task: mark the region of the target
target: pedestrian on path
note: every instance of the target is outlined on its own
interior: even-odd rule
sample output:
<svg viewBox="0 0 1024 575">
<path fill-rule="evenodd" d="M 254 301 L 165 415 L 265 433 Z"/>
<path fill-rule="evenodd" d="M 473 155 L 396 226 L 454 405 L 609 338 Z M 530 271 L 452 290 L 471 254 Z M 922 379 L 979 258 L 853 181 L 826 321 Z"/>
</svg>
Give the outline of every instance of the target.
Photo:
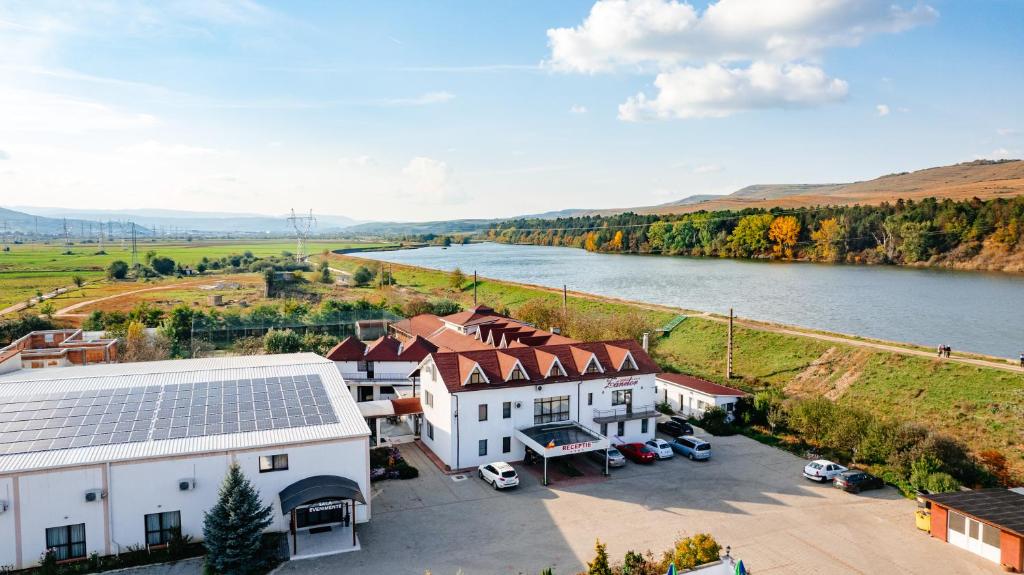
<svg viewBox="0 0 1024 575">
<path fill-rule="evenodd" d="M 944 353 L 944 347 L 946 347 L 942 344 L 937 345 L 937 355 L 938 357 L 942 357 Z"/>
<path fill-rule="evenodd" d="M 1023 368 L 1024 368 L 1024 352 L 1021 352 L 1020 355 L 1020 367 Z"/>
</svg>

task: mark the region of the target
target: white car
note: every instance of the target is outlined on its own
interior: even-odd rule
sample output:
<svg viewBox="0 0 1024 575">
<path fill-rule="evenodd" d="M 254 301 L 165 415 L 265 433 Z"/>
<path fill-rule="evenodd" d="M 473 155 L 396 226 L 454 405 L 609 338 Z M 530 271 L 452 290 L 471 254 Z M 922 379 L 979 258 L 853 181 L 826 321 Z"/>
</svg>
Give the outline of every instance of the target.
<svg viewBox="0 0 1024 575">
<path fill-rule="evenodd" d="M 493 462 L 478 466 L 478 476 L 487 483 L 490 483 L 495 490 L 517 486 L 520 482 L 517 473 L 511 465 L 505 462 Z"/>
<path fill-rule="evenodd" d="M 803 472 L 803 476 L 809 479 L 821 482 L 830 482 L 838 475 L 847 470 L 847 468 L 836 463 L 826 460 L 815 460 L 805 466 Z"/>
<path fill-rule="evenodd" d="M 651 449 L 656 455 L 658 459 L 668 459 L 674 457 L 674 452 L 669 443 L 661 438 L 656 438 L 651 440 L 646 441 L 645 445 Z"/>
</svg>

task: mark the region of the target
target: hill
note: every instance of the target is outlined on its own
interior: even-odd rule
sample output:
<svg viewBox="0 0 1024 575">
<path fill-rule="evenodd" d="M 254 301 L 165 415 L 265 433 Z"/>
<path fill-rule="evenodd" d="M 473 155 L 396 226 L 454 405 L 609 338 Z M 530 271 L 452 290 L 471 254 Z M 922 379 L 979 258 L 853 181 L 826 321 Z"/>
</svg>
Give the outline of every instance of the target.
<svg viewBox="0 0 1024 575">
<path fill-rule="evenodd" d="M 738 210 L 748 208 L 792 208 L 819 205 L 875 205 L 900 199 L 922 199 L 928 197 L 957 199 L 1006 197 L 1024 194 L 1024 160 L 1005 160 L 999 161 L 979 160 L 971 162 L 887 175 L 866 181 L 834 184 L 773 184 L 748 186 L 725 196 L 694 196 L 666 204 L 634 208 L 594 210 L 591 215 L 606 215 L 628 212 L 643 214 L 667 214 L 700 211 Z M 702 200 L 693 202 L 694 197 Z"/>
<path fill-rule="evenodd" d="M 22 207 L 21 209 L 32 214 L 50 217 L 65 217 L 96 221 L 118 221 L 131 220 L 140 225 L 155 229 L 159 228 L 174 229 L 186 232 L 214 233 L 289 234 L 293 232 L 293 226 L 287 221 L 287 215 L 271 216 L 248 213 L 191 211 L 183 210 L 149 209 L 124 209 L 112 210 L 90 209 L 75 209 L 55 207 Z M 317 221 L 316 233 L 324 233 L 344 229 L 359 222 L 345 216 L 315 214 Z"/>
<path fill-rule="evenodd" d="M 99 233 L 99 224 L 98 220 L 69 217 L 49 217 L 17 211 L 0 207 L 0 234 L 8 234 L 13 236 L 32 235 L 63 237 L 65 222 L 68 229 L 68 234 L 74 239 L 85 237 L 93 237 Z M 144 226 L 139 225 L 136 229 L 137 234 L 148 235 L 152 232 Z M 116 232 L 121 234 L 119 226 L 115 223 L 114 227 Z"/>
</svg>

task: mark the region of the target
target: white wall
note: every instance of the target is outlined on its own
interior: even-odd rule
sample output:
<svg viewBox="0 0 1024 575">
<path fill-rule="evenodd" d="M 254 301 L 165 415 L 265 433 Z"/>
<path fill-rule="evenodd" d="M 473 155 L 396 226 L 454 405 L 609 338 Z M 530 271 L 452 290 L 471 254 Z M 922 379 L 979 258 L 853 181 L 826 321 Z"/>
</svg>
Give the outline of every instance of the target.
<svg viewBox="0 0 1024 575">
<path fill-rule="evenodd" d="M 432 361 L 428 357 L 422 365 L 425 369 L 421 369 L 421 389 L 419 393 L 421 405 L 423 409 L 423 426 L 420 433 L 422 441 L 446 464 L 454 468 L 454 411 L 452 397 L 438 375 Z M 430 391 L 433 397 L 433 407 L 426 404 L 426 391 Z M 428 435 L 427 421 L 431 423 L 434 429 L 432 439 Z"/>
<path fill-rule="evenodd" d="M 667 400 L 673 410 L 687 416 L 699 417 L 709 408 L 715 406 L 725 409 L 728 404 L 735 403 L 739 398 L 735 396 L 715 396 L 660 381 L 658 381 L 658 402 Z M 704 402 L 705 407 L 700 409 L 698 402 Z"/>
<path fill-rule="evenodd" d="M 7 498 L 9 488 L 11 509 L 0 515 L 0 565 L 14 565 L 16 556 L 14 542 L 14 505 L 20 509 L 23 567 L 35 564 L 45 548 L 45 528 L 85 523 L 88 553 L 106 554 L 107 550 L 105 511 L 110 506 L 111 554 L 132 545 L 145 546 L 144 516 L 151 513 L 177 511 L 181 513 L 182 533 L 202 540 L 203 513 L 215 504 L 220 486 L 232 460 L 237 461 L 246 476 L 260 492 L 264 504 L 273 505 L 273 522 L 267 531 L 288 531 L 289 521 L 280 511 L 279 492 L 292 483 L 316 475 L 338 475 L 358 482 L 366 500 L 370 501 L 368 438 L 354 438 L 325 443 L 275 447 L 261 450 L 113 464 L 110 468 L 107 499 L 85 503 L 85 491 L 103 488 L 103 465 L 64 471 L 28 474 L 19 476 L 19 499 L 13 501 L 12 477 L 0 477 L 0 499 Z M 259 455 L 288 454 L 288 470 L 259 473 Z M 195 490 L 179 491 L 178 480 L 194 477 L 196 484 Z M 359 505 L 357 510 L 356 522 L 369 521 L 370 507 Z"/>
</svg>

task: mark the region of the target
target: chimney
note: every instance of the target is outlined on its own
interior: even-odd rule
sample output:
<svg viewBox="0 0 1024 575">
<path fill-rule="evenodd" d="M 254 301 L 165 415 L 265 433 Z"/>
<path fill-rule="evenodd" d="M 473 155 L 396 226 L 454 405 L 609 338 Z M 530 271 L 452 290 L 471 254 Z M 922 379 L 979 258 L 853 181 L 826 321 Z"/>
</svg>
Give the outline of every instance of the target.
<svg viewBox="0 0 1024 575">
<path fill-rule="evenodd" d="M 644 332 L 642 338 L 642 347 L 645 352 L 649 351 L 648 350 L 649 342 L 649 332 Z"/>
</svg>

